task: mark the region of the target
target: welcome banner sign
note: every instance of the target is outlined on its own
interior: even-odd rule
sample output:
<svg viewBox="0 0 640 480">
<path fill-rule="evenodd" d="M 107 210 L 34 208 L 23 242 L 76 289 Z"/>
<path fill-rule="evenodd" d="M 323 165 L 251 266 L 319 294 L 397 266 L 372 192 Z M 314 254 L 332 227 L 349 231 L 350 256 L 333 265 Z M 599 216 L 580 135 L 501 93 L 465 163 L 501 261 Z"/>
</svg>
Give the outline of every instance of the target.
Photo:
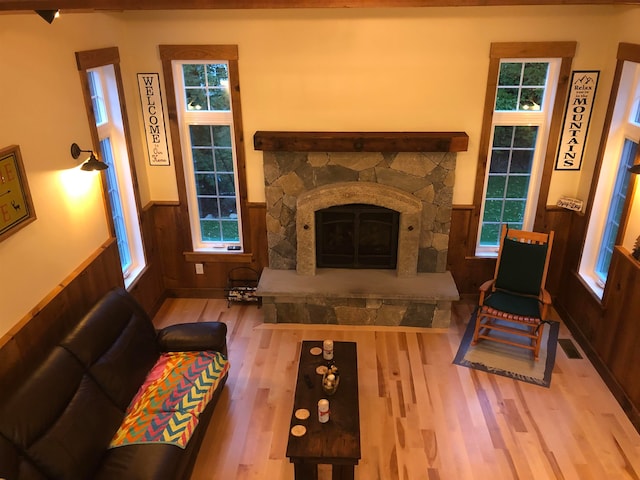
<svg viewBox="0 0 640 480">
<path fill-rule="evenodd" d="M 138 73 L 138 82 L 147 147 L 149 161 L 150 165 L 155 166 L 161 165 L 166 166 L 170 164 L 161 93 L 158 73 Z"/>
</svg>

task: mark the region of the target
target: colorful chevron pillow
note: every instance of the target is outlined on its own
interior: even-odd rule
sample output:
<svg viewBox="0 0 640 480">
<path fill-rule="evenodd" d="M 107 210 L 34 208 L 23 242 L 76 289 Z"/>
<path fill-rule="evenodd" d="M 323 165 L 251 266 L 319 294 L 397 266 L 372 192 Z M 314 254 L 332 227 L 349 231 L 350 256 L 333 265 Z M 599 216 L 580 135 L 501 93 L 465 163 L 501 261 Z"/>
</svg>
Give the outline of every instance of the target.
<svg viewBox="0 0 640 480">
<path fill-rule="evenodd" d="M 225 356 L 219 352 L 205 351 L 203 352 L 171 352 L 162 354 L 129 406 L 123 422 L 111 442 L 110 448 L 131 444 L 152 443 L 166 443 L 185 448 L 199 421 L 199 416 L 211 399 L 220 381 L 228 371 L 229 363 Z"/>
</svg>

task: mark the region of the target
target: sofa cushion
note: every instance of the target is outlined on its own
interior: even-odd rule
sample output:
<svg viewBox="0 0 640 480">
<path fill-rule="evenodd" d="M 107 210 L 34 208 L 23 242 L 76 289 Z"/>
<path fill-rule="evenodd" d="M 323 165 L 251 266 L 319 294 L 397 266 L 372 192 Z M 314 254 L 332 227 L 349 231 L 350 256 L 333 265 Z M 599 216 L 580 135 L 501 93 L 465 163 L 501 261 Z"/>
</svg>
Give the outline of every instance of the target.
<svg viewBox="0 0 640 480">
<path fill-rule="evenodd" d="M 226 338 L 227 330 L 227 324 L 220 322 L 201 322 L 197 323 L 187 323 L 171 325 L 160 330 L 157 335 L 158 343 L 160 350 L 164 352 L 191 351 L 202 351 L 207 350 L 218 351 L 225 355 L 227 354 Z"/>
<path fill-rule="evenodd" d="M 73 355 L 57 346 L 34 374 L 27 379 L 23 385 L 0 404 L 0 435 L 12 442 L 31 466 L 46 477 L 61 480 L 74 480 L 91 478 L 100 464 L 104 452 L 123 417 L 122 413 L 90 376 L 84 374 L 83 367 Z"/>
<path fill-rule="evenodd" d="M 142 308 L 122 289 L 117 289 L 108 293 L 85 317 L 61 344 L 65 348 L 75 355 L 105 392 L 117 405 L 124 412 L 148 373 L 159 357 L 159 351 L 156 339 L 156 333 L 151 321 Z"/>
</svg>

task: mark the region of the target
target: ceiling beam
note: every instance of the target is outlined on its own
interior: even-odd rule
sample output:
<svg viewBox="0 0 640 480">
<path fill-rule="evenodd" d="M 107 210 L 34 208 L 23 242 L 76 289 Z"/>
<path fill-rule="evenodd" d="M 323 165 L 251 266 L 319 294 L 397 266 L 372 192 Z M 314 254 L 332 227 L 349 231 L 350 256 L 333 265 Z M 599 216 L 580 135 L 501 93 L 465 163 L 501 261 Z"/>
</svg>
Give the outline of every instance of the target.
<svg viewBox="0 0 640 480">
<path fill-rule="evenodd" d="M 0 0 L 0 11 L 21 11 L 46 10 L 83 11 L 167 10 L 210 9 L 273 9 L 296 8 L 354 8 L 413 7 L 481 6 L 545 5 L 640 5 L 640 0 L 178 0 L 22 0 Z"/>
</svg>

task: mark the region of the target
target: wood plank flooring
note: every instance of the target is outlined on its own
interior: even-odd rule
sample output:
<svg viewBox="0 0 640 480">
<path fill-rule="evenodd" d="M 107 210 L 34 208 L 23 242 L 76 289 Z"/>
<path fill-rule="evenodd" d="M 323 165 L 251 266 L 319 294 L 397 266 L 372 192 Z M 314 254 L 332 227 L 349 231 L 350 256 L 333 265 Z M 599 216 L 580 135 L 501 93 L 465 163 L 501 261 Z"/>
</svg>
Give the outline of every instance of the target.
<svg viewBox="0 0 640 480">
<path fill-rule="evenodd" d="M 167 299 L 153 322 L 159 327 L 182 322 L 221 321 L 227 323 L 231 374 L 207 432 L 191 480 L 293 480 L 293 468 L 285 454 L 301 340 L 330 338 L 358 342 L 362 459 L 356 470 L 356 480 L 566 479 L 589 480 L 640 479 L 640 437 L 587 359 L 569 359 L 559 347 L 550 389 L 537 386 L 451 364 L 473 307 L 467 300 L 455 304 L 451 328 L 435 330 L 419 329 L 263 324 L 261 310 L 254 305 L 231 305 L 220 299 Z M 330 470 L 321 467 L 320 480 L 330 479 Z M 559 337 L 572 338 L 563 324 Z"/>
</svg>

